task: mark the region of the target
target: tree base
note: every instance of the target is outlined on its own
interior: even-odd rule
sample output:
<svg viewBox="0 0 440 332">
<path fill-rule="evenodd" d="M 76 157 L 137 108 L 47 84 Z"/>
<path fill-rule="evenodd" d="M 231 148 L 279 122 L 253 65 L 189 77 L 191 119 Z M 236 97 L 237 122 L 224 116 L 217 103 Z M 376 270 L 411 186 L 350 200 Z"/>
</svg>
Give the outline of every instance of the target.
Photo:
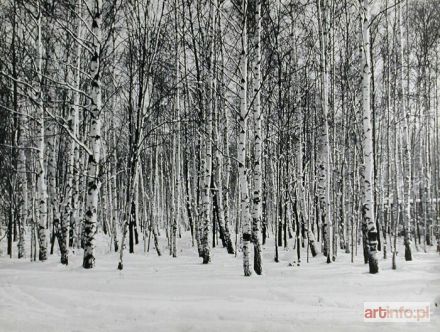
<svg viewBox="0 0 440 332">
<path fill-rule="evenodd" d="M 379 271 L 378 261 L 376 257 L 376 255 L 370 255 L 369 260 L 369 273 L 372 274 L 377 274 Z"/>
<path fill-rule="evenodd" d="M 39 254 L 39 261 L 46 261 L 47 259 L 47 253 L 45 252 L 40 251 Z"/>
<path fill-rule="evenodd" d="M 406 243 L 405 246 L 405 260 L 408 261 L 412 261 L 412 255 L 411 248 L 409 243 Z"/>
<path fill-rule="evenodd" d="M 203 264 L 208 264 L 210 261 L 210 256 L 205 254 L 203 257 Z"/>
<path fill-rule="evenodd" d="M 245 268 L 244 271 L 244 276 L 247 277 L 251 276 L 252 274 L 252 273 L 249 268 Z"/>
<path fill-rule="evenodd" d="M 257 275 L 261 275 L 263 270 L 262 267 L 261 251 L 261 247 L 258 246 L 260 245 L 255 245 L 254 248 L 254 267 L 253 265 L 254 270 Z"/>
<path fill-rule="evenodd" d="M 233 247 L 232 242 L 231 240 L 225 242 L 227 242 L 227 250 L 228 254 L 235 254 L 235 251 Z"/>
<path fill-rule="evenodd" d="M 66 255 L 62 255 L 61 257 L 61 261 L 60 259 L 61 264 L 62 264 L 67 266 L 68 264 L 68 256 Z"/>
<path fill-rule="evenodd" d="M 88 269 L 93 268 L 95 264 L 95 257 L 94 259 L 93 255 L 88 255 L 84 257 L 83 262 L 83 268 Z"/>
</svg>

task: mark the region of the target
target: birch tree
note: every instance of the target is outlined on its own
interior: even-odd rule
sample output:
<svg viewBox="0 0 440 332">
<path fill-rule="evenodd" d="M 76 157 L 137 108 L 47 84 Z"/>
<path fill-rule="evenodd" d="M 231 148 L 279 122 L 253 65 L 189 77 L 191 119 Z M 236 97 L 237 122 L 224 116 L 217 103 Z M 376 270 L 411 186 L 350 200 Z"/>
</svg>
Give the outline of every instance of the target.
<svg viewBox="0 0 440 332">
<path fill-rule="evenodd" d="M 359 0 L 360 15 L 362 34 L 362 38 L 360 45 L 362 76 L 362 134 L 363 164 L 361 168 L 362 188 L 362 212 L 367 241 L 369 268 L 370 273 L 378 273 L 379 270 L 377 258 L 377 237 L 378 235 L 376 227 L 374 209 L 374 197 L 373 192 L 374 188 L 373 175 L 373 166 L 374 160 L 372 138 L 371 111 L 370 102 L 371 98 L 370 93 L 370 48 L 370 31 L 369 18 L 370 14 L 368 0 Z"/>
<path fill-rule="evenodd" d="M 262 255 L 260 226 L 262 218 L 262 208 L 261 204 L 262 198 L 262 149 L 262 123 L 261 100 L 261 0 L 256 0 L 255 9 L 255 21 L 256 29 L 254 39 L 256 55 L 253 68 L 255 76 L 254 91 L 255 94 L 253 111 L 254 127 L 254 159 L 253 178 L 254 186 L 253 190 L 252 223 L 252 235 L 254 246 L 254 270 L 258 275 L 262 274 Z"/>
<path fill-rule="evenodd" d="M 42 11 L 40 1 L 37 1 L 36 16 L 35 18 L 37 31 L 36 41 L 37 59 L 37 72 L 38 84 L 36 90 L 36 97 L 38 120 L 38 152 L 37 175 L 37 194 L 39 210 L 39 223 L 38 227 L 39 249 L 39 260 L 44 262 L 47 258 L 47 241 L 46 237 L 47 217 L 48 212 L 47 209 L 47 186 L 45 176 L 45 164 L 44 160 L 45 148 L 45 142 L 44 138 L 45 134 L 45 116 L 43 100 L 43 55 L 42 32 Z"/>
<path fill-rule="evenodd" d="M 412 260 L 411 245 L 411 193 L 412 189 L 411 182 L 411 144 L 409 136 L 409 119 L 410 115 L 409 104 L 405 104 L 404 100 L 404 87 L 403 64 L 403 54 L 402 11 L 403 4 L 396 3 L 397 7 L 397 21 L 398 26 L 397 31 L 398 35 L 397 38 L 398 54 L 400 62 L 400 66 L 398 80 L 398 100 L 399 110 L 403 118 L 403 129 L 402 127 L 403 145 L 404 168 L 403 172 L 404 176 L 404 227 L 405 231 L 404 235 L 405 249 L 405 260 L 409 261 Z"/>
<path fill-rule="evenodd" d="M 251 276 L 250 250 L 251 234 L 251 227 L 248 184 L 246 161 L 247 149 L 247 129 L 248 109 L 247 96 L 248 82 L 247 66 L 248 68 L 247 29 L 248 1 L 243 0 L 241 8 L 241 44 L 239 88 L 240 103 L 239 124 L 239 138 L 237 152 L 239 178 L 240 208 L 242 228 L 243 248 L 243 267 L 245 276 Z"/>
<path fill-rule="evenodd" d="M 95 267 L 95 239 L 97 224 L 98 194 L 100 185 L 99 177 L 99 165 L 101 153 L 101 115 L 102 107 L 100 55 L 101 57 L 101 33 L 102 11 L 102 0 L 94 0 L 90 13 L 92 21 L 91 29 L 92 35 L 92 52 L 90 62 L 91 91 L 90 100 L 90 129 L 88 141 L 92 154 L 89 155 L 88 163 L 87 186 L 87 194 L 86 209 L 84 223 L 84 250 L 83 267 L 87 269 Z"/>
<path fill-rule="evenodd" d="M 206 108 L 205 115 L 206 126 L 205 127 L 206 136 L 205 141 L 203 144 L 202 171 L 203 177 L 202 200 L 202 222 L 203 220 L 202 246 L 203 264 L 208 264 L 211 260 L 211 253 L 209 237 L 211 232 L 211 204 L 212 199 L 211 194 L 212 172 L 212 143 L 214 100 L 214 76 L 213 71 L 214 49 L 215 13 L 215 8 L 212 4 L 210 12 L 210 24 L 209 28 L 210 34 L 210 50 L 208 58 L 209 63 L 208 72 L 208 104 Z"/>
<path fill-rule="evenodd" d="M 323 126 L 323 131 L 318 140 L 319 144 L 318 159 L 318 179 L 319 197 L 321 204 L 321 210 L 323 223 L 325 256 L 327 256 L 327 264 L 334 260 L 333 252 L 333 223 L 332 218 L 333 216 L 331 198 L 331 156 L 329 130 L 328 97 L 329 91 L 328 84 L 328 63 L 327 59 L 328 37 L 328 7 L 327 0 L 317 0 L 318 19 L 318 23 L 320 38 L 320 66 L 321 100 L 322 118 Z"/>
</svg>

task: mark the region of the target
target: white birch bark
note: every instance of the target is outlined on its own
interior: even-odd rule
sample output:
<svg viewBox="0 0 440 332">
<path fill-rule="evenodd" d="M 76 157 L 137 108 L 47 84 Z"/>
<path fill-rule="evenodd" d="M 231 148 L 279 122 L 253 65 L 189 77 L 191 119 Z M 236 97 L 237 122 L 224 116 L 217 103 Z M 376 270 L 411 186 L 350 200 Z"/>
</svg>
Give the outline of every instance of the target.
<svg viewBox="0 0 440 332">
<path fill-rule="evenodd" d="M 71 194 L 70 229 L 71 237 L 70 241 L 73 247 L 75 241 L 78 237 L 77 229 L 79 225 L 79 209 L 78 205 L 79 199 L 79 148 L 75 141 L 72 141 L 69 170 L 69 175 L 70 173 L 72 183 Z M 78 43 L 76 51 L 75 86 L 78 91 L 74 92 L 71 119 L 72 122 L 71 127 L 72 132 L 78 139 L 79 135 L 79 120 L 80 92 L 79 94 L 81 75 L 81 53 L 82 47 L 80 43 Z M 82 31 L 82 23 L 79 18 L 78 23 L 77 38 L 81 41 Z M 82 0 L 78 0 L 78 16 L 82 14 L 81 8 Z"/>
<path fill-rule="evenodd" d="M 173 140 L 172 161 L 172 165 L 170 165 L 171 171 L 171 187 L 170 189 L 171 193 L 171 197 L 170 201 L 171 209 L 170 240 L 170 253 L 173 257 L 177 257 L 177 234 L 178 202 L 178 182 L 177 167 L 176 163 L 178 162 L 177 151 L 177 146 L 178 134 L 173 132 Z"/>
<path fill-rule="evenodd" d="M 202 236 L 200 229 L 201 220 L 203 216 L 203 207 L 200 203 L 200 192 L 204 192 L 200 190 L 203 180 L 202 173 L 201 175 L 204 160 L 202 156 L 203 146 L 202 141 L 198 133 L 197 143 L 193 142 L 193 151 L 198 151 L 193 153 L 192 157 L 193 171 L 193 186 L 194 190 L 193 195 L 192 205 L 194 213 L 194 233 L 197 245 L 199 257 L 203 257 Z M 200 163 L 196 163 L 199 159 Z"/>
<path fill-rule="evenodd" d="M 37 1 L 37 38 L 36 42 L 37 54 L 37 74 L 39 83 L 37 89 L 37 109 L 38 119 L 37 128 L 38 132 L 37 137 L 38 154 L 37 171 L 37 184 L 38 216 L 39 259 L 39 260 L 44 262 L 47 258 L 47 241 L 46 237 L 47 217 L 47 187 L 45 175 L 45 166 L 44 161 L 45 147 L 45 143 L 44 139 L 45 133 L 44 108 L 43 101 L 43 91 L 42 87 L 43 81 L 43 56 L 42 33 L 42 13 L 40 1 Z"/>
<path fill-rule="evenodd" d="M 74 229 L 77 217 L 77 211 L 75 211 L 77 206 L 77 194 L 75 189 L 76 185 L 75 180 L 77 160 L 78 154 L 76 153 L 78 148 L 76 142 L 72 139 L 68 139 L 66 149 L 68 152 L 67 175 L 67 181 L 63 203 L 63 209 L 64 213 L 61 220 L 60 239 L 61 263 L 66 265 L 68 264 L 69 226 L 73 228 L 71 234 L 74 238 Z M 80 87 L 81 67 L 81 46 L 79 42 L 76 51 L 75 82 L 75 87 L 78 91 L 73 92 L 74 94 L 72 104 L 70 108 L 70 113 L 68 122 L 69 130 L 75 137 L 78 137 L 79 117 L 79 110 L 80 96 L 79 91 Z M 81 20 L 78 21 L 77 39 L 81 39 Z M 78 0 L 78 14 L 81 15 L 81 7 L 82 1 Z M 74 244 L 73 243 L 73 239 L 69 240 Z"/>
<path fill-rule="evenodd" d="M 31 174 L 31 221 L 32 219 L 31 228 L 31 236 L 30 261 L 36 261 L 37 241 L 38 241 L 37 236 L 37 228 L 39 217 L 39 211 L 37 208 L 37 204 L 36 200 L 38 199 L 36 182 L 37 174 Z M 35 159 L 32 163 L 32 168 L 35 172 L 36 166 Z"/>
<path fill-rule="evenodd" d="M 214 109 L 214 77 L 213 73 L 214 41 L 215 15 L 215 6 L 212 6 L 211 22 L 210 62 L 208 75 L 209 97 L 206 118 L 206 136 L 204 144 L 204 154 L 202 162 L 203 181 L 202 196 L 202 220 L 203 224 L 202 241 L 201 240 L 203 255 L 203 263 L 205 264 L 209 263 L 211 259 L 210 236 L 212 219 L 210 218 L 211 206 L 211 192 L 212 170 L 212 118 Z"/>
<path fill-rule="evenodd" d="M 255 98 L 253 112 L 254 126 L 254 147 L 253 192 L 252 221 L 252 234 L 254 246 L 254 271 L 259 275 L 263 273 L 262 260 L 261 236 L 260 227 L 262 216 L 262 152 L 263 148 L 262 133 L 261 91 L 261 0 L 256 0 L 255 16 L 256 28 L 254 40 L 255 44 L 256 55 L 254 63 L 255 82 L 254 87 Z"/>
<path fill-rule="evenodd" d="M 229 150 L 229 119 L 230 115 L 224 102 L 221 102 L 219 112 L 219 123 L 222 114 L 224 117 L 224 124 L 222 130 L 223 146 L 223 154 L 219 153 L 219 164 L 221 164 L 221 173 L 222 181 L 218 184 L 221 189 L 221 204 L 220 208 L 222 211 L 222 215 L 224 219 L 224 235 L 228 253 L 233 255 L 235 251 L 231 237 L 230 224 L 230 209 L 229 205 L 230 197 L 229 199 L 230 187 L 230 175 L 232 170 L 231 166 Z M 225 91 L 226 93 L 225 82 L 225 60 L 224 56 L 225 52 L 223 39 L 220 41 L 221 61 L 221 83 L 220 87 L 223 100 L 226 100 Z M 222 17 L 221 13 L 218 17 L 219 33 L 223 36 L 222 23 Z"/>
<path fill-rule="evenodd" d="M 156 251 L 159 257 L 161 253 L 158 239 L 157 228 L 158 220 L 160 220 L 161 216 L 159 209 L 160 209 L 160 190 L 159 185 L 160 187 L 159 174 L 160 176 L 159 169 L 159 156 L 158 147 L 155 150 L 155 164 L 154 168 L 155 172 L 154 189 L 154 197 L 155 195 L 153 217 L 150 223 L 151 230 L 149 231 L 153 233 L 153 238 Z"/>
<path fill-rule="evenodd" d="M 91 85 L 90 128 L 88 142 L 92 152 L 89 156 L 88 165 L 87 194 L 87 198 L 84 225 L 84 249 L 83 268 L 93 268 L 95 264 L 95 235 L 97 227 L 97 219 L 98 197 L 100 184 L 98 179 L 101 148 L 101 120 L 100 116 L 102 104 L 101 99 L 100 59 L 101 47 L 101 30 L 102 0 L 95 0 L 91 9 L 92 19 L 92 50 L 93 52 L 90 65 L 90 73 L 92 78 Z"/>
<path fill-rule="evenodd" d="M 229 120 L 229 116 L 226 112 L 225 117 L 224 133 L 223 137 L 224 143 L 223 150 L 224 148 L 225 157 L 222 164 L 223 164 L 224 177 L 221 185 L 223 186 L 222 190 L 223 200 L 222 199 L 223 207 L 223 212 L 225 227 L 225 236 L 227 244 L 227 249 L 229 254 L 234 254 L 235 251 L 231 237 L 230 224 L 230 207 L 229 205 L 230 199 L 229 195 L 230 191 L 230 175 L 232 170 L 231 165 L 229 151 L 229 142 L 228 138 Z M 224 110 L 227 112 L 227 109 Z"/>
<path fill-rule="evenodd" d="M 329 118 L 328 113 L 329 104 L 328 99 L 328 65 L 327 56 L 328 34 L 327 0 L 317 0 L 318 16 L 318 24 L 320 28 L 320 46 L 321 88 L 321 103 L 323 124 L 324 126 L 322 135 L 319 139 L 318 172 L 319 176 L 318 189 L 322 212 L 324 214 L 322 218 L 324 223 L 323 227 L 324 247 L 324 252 L 327 257 L 327 264 L 334 260 L 333 251 L 333 216 L 331 198 L 331 155 L 329 131 L 329 126 L 328 122 Z"/>
<path fill-rule="evenodd" d="M 47 163 L 47 174 L 48 196 L 48 220 L 49 226 L 55 233 L 51 235 L 55 238 L 54 239 L 60 235 L 59 231 L 60 229 L 59 203 L 57 195 L 56 172 L 56 161 L 57 155 L 55 147 L 57 141 L 55 124 L 46 122 L 47 127 L 46 132 L 47 141 L 46 139 Z M 54 97 L 53 89 L 49 89 L 48 94 L 49 103 L 45 106 L 52 109 L 53 105 L 51 101 Z M 50 225 L 53 225 L 52 229 Z"/>
<path fill-rule="evenodd" d="M 373 192 L 374 188 L 373 175 L 373 169 L 374 157 L 373 153 L 371 115 L 370 98 L 370 69 L 369 56 L 370 52 L 369 9 L 369 5 L 368 0 L 359 0 L 361 25 L 362 29 L 362 39 L 360 43 L 360 49 L 362 61 L 362 130 L 363 164 L 361 168 L 362 188 L 362 208 L 363 220 L 366 230 L 368 252 L 369 266 L 370 273 L 378 273 L 377 248 L 377 232 L 375 220 L 374 205 L 374 197 Z"/>
<path fill-rule="evenodd" d="M 397 39 L 398 53 L 400 61 L 400 64 L 398 80 L 398 92 L 399 100 L 398 98 L 399 111 L 403 118 L 402 139 L 403 137 L 404 171 L 404 224 L 405 230 L 404 234 L 405 256 L 405 260 L 410 261 L 412 260 L 410 231 L 411 219 L 411 205 L 410 201 L 411 193 L 411 143 L 409 139 L 409 118 L 410 114 L 409 105 L 405 105 L 403 96 L 404 90 L 403 63 L 403 45 L 402 24 L 403 26 L 402 17 L 402 8 L 403 4 L 397 4 L 398 24 L 398 34 Z"/>
<path fill-rule="evenodd" d="M 174 151 L 173 156 L 174 160 L 173 171 L 172 203 L 171 201 L 173 213 L 171 229 L 172 233 L 171 252 L 173 257 L 177 257 L 177 239 L 178 223 L 180 219 L 180 188 L 181 184 L 180 169 L 180 126 L 181 128 L 180 119 L 180 67 L 180 49 L 179 26 L 178 1 L 175 0 L 175 23 L 176 27 L 175 31 L 176 45 L 176 89 L 174 110 L 177 123 L 177 132 L 173 134 L 173 147 Z"/>
<path fill-rule="evenodd" d="M 211 259 L 211 252 L 209 239 L 211 228 L 211 222 L 212 222 L 210 214 L 211 210 L 211 186 L 212 164 L 212 146 L 211 142 L 212 136 L 212 101 L 209 101 L 207 111 L 206 137 L 203 145 L 204 153 L 202 163 L 203 184 L 202 193 L 202 219 L 203 230 L 201 235 L 201 239 L 203 262 L 205 264 L 209 263 Z M 211 87 L 212 82 L 210 82 Z"/>
<path fill-rule="evenodd" d="M 239 140 L 237 149 L 237 153 L 239 180 L 240 204 L 242 230 L 243 248 L 243 267 L 245 276 L 251 276 L 250 250 L 251 234 L 251 222 L 249 198 L 246 159 L 247 141 L 246 143 L 248 109 L 247 108 L 247 70 L 248 62 L 247 39 L 247 17 L 248 1 L 244 0 L 242 2 L 241 48 L 240 67 L 239 65 L 240 77 L 239 90 L 240 103 L 239 126 Z"/>
<path fill-rule="evenodd" d="M 119 224 L 119 220 L 120 210 L 118 206 L 117 178 L 117 163 L 116 140 L 116 135 L 114 131 L 112 136 L 114 146 L 112 156 L 113 160 L 112 171 L 111 181 L 112 203 L 113 210 L 112 217 L 113 237 L 114 241 L 114 247 L 116 253 L 118 250 L 118 243 L 117 236 Z"/>
<path fill-rule="evenodd" d="M 26 127 L 25 120 L 25 115 L 19 115 L 19 126 L 20 130 L 19 135 L 17 140 L 19 149 L 18 154 L 17 171 L 18 175 L 17 182 L 17 189 L 19 192 L 20 199 L 19 206 L 19 237 L 17 247 L 18 245 L 18 258 L 23 258 L 25 255 L 25 225 L 27 224 L 28 214 L 28 188 L 26 170 L 26 156 L 24 148 L 25 142 L 25 136 L 27 132 Z"/>
</svg>

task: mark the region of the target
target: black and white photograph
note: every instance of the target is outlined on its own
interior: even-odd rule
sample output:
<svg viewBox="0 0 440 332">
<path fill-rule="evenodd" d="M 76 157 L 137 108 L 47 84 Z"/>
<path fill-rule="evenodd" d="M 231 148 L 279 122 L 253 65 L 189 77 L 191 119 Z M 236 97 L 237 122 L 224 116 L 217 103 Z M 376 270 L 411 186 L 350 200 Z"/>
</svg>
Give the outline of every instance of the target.
<svg viewBox="0 0 440 332">
<path fill-rule="evenodd" d="M 0 332 L 197 332 L 440 331 L 440 69 L 440 0 L 0 0 Z"/>
</svg>

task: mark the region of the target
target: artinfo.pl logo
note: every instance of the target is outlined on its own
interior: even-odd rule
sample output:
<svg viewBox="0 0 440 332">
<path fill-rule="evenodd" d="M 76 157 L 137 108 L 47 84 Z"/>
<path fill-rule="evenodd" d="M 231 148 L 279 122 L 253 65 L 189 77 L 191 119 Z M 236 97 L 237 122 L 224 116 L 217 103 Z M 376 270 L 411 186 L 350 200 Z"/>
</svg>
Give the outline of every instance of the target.
<svg viewBox="0 0 440 332">
<path fill-rule="evenodd" d="M 430 302 L 364 302 L 364 321 L 367 322 L 430 322 Z"/>
</svg>

